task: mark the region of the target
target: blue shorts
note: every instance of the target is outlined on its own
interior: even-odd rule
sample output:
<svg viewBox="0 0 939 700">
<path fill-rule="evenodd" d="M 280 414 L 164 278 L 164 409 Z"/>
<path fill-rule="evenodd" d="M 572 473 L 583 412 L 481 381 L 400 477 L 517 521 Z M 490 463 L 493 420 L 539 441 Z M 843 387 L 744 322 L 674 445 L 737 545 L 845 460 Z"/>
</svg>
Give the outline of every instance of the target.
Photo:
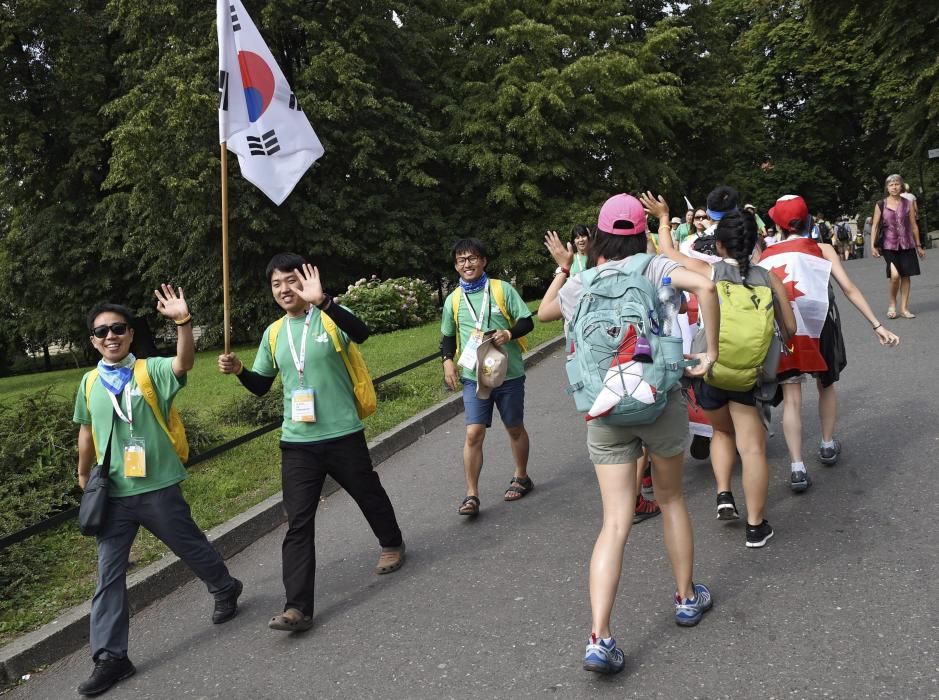
<svg viewBox="0 0 939 700">
<path fill-rule="evenodd" d="M 525 376 L 507 380 L 500 386 L 492 390 L 489 400 L 476 397 L 477 382 L 462 378 L 463 388 L 463 399 L 465 410 L 465 421 L 467 425 L 482 424 L 488 428 L 492 425 L 493 407 L 497 405 L 503 424 L 507 427 L 514 427 L 522 425 L 524 420 L 524 387 Z"/>
</svg>

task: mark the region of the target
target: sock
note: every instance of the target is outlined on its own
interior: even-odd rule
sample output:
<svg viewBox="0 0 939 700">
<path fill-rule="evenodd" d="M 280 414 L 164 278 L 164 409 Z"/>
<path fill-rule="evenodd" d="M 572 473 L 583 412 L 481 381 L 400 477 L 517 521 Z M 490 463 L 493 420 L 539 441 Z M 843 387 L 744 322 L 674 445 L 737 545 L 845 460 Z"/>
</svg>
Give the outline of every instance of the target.
<svg viewBox="0 0 939 700">
<path fill-rule="evenodd" d="M 805 473 L 806 469 L 802 460 L 797 462 L 791 462 L 791 471 L 794 472 L 801 471 Z"/>
<path fill-rule="evenodd" d="M 834 440 L 830 441 L 822 441 L 820 446 L 823 448 L 834 448 L 835 444 Z"/>
</svg>

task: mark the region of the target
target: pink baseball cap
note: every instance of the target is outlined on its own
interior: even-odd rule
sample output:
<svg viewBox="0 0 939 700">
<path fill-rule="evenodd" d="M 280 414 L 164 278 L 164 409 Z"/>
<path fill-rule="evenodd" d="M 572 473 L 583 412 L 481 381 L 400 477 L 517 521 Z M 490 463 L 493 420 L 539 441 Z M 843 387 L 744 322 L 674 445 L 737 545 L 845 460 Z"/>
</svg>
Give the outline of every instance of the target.
<svg viewBox="0 0 939 700">
<path fill-rule="evenodd" d="M 637 198 L 624 193 L 615 195 L 607 200 L 602 206 L 598 218 L 597 227 L 599 231 L 612 235 L 620 235 L 625 236 L 642 234 L 647 231 L 646 214 L 642 205 Z"/>
</svg>

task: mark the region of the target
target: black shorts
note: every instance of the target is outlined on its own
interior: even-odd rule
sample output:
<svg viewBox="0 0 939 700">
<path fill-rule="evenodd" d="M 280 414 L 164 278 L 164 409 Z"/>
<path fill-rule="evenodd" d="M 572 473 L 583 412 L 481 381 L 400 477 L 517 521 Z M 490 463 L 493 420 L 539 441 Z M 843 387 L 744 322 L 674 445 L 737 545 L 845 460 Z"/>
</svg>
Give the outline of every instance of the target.
<svg viewBox="0 0 939 700">
<path fill-rule="evenodd" d="M 706 410 L 716 410 L 721 408 L 731 401 L 737 403 L 750 406 L 756 405 L 753 389 L 744 392 L 730 391 L 711 386 L 703 381 L 697 381 L 694 387 L 695 396 L 700 406 Z"/>
</svg>

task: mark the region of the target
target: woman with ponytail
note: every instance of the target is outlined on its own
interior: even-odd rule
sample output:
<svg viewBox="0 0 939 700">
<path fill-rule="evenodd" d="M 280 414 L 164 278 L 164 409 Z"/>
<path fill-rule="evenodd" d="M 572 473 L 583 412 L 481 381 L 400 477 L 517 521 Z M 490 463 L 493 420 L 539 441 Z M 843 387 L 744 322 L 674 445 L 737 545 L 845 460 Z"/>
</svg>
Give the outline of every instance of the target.
<svg viewBox="0 0 939 700">
<path fill-rule="evenodd" d="M 737 370 L 725 365 L 720 373 L 722 361 L 735 353 L 725 352 L 724 343 L 739 332 L 740 337 L 750 337 L 754 329 L 729 326 L 722 310 L 719 357 L 717 364 L 695 388 L 696 396 L 714 429 L 711 445 L 711 460 L 717 484 L 717 518 L 723 520 L 736 520 L 739 516 L 731 489 L 732 476 L 737 451 L 742 459 L 743 484 L 747 508 L 746 547 L 756 548 L 764 546 L 775 533 L 763 515 L 768 491 L 768 465 L 766 455 L 766 429 L 756 395 L 756 377 L 748 390 L 729 390 L 715 385 L 716 377 L 732 375 Z M 781 280 L 750 261 L 757 239 L 757 221 L 750 211 L 739 212 L 736 205 L 736 192 L 730 187 L 720 187 L 708 197 L 708 216 L 716 222 L 716 248 L 721 260 L 711 263 L 686 256 L 677 250 L 668 232 L 669 213 L 667 201 L 648 193 L 640 198 L 646 211 L 659 219 L 659 240 L 664 254 L 688 269 L 708 277 L 716 283 L 727 282 L 753 291 L 752 299 L 771 299 L 774 318 L 786 340 L 796 331 L 796 322 Z M 734 315 L 734 322 L 739 324 L 741 316 Z M 746 376 L 738 381 L 749 382 Z M 767 308 L 756 303 L 756 308 Z"/>
</svg>

